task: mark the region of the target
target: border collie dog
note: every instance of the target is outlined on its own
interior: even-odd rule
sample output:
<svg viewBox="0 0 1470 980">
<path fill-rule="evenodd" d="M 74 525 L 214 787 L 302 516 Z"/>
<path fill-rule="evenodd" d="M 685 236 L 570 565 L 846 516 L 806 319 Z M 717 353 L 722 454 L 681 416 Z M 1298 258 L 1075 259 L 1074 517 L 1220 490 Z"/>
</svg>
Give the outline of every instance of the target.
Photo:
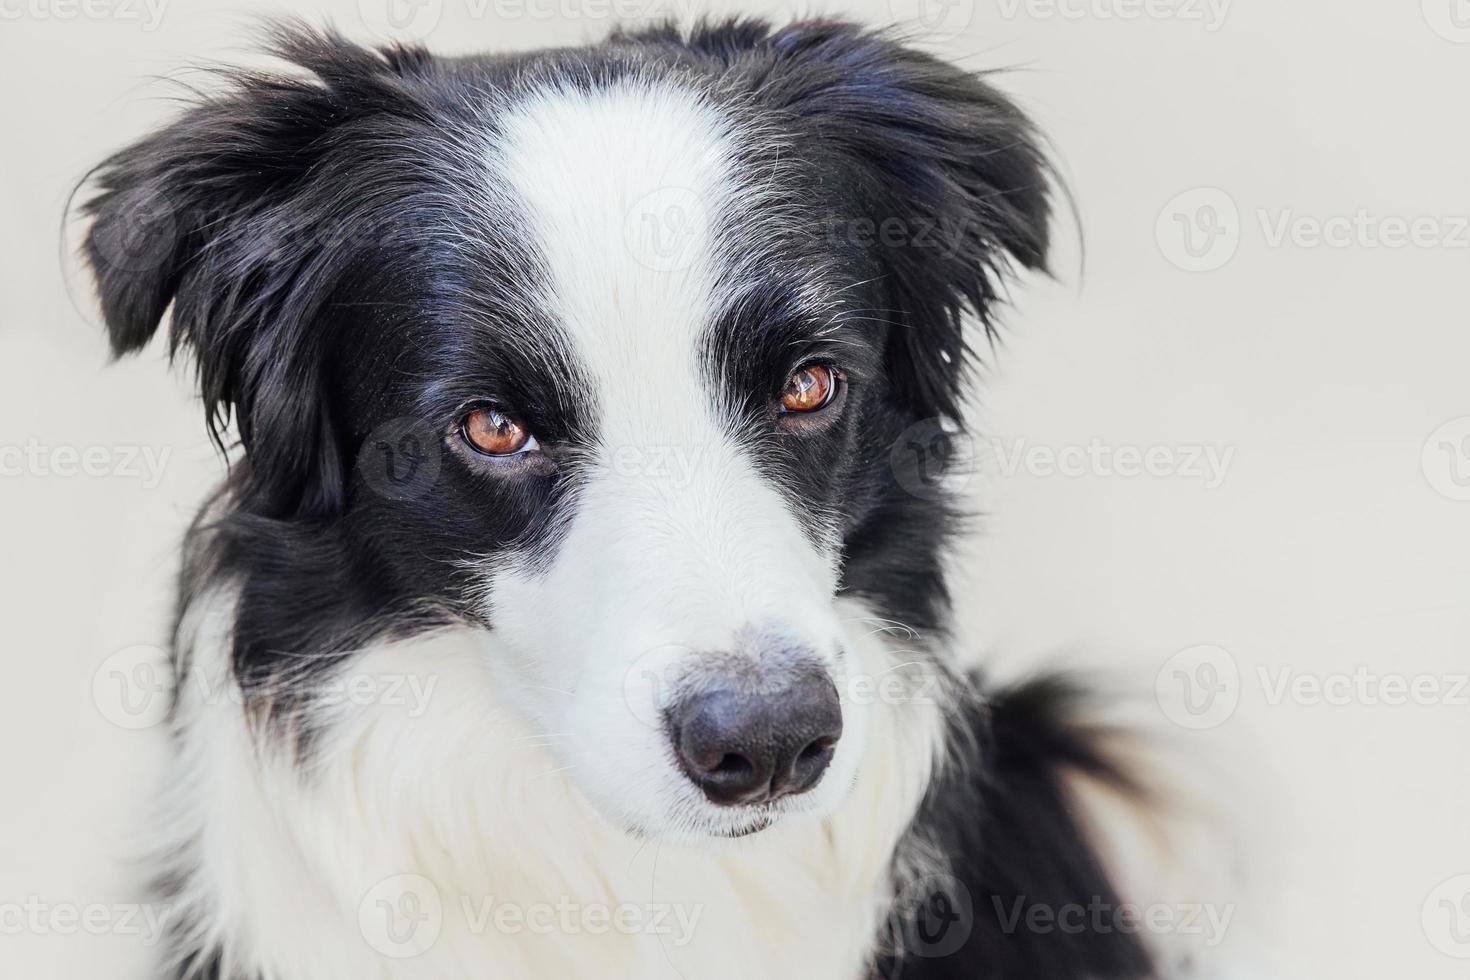
<svg viewBox="0 0 1470 980">
<path fill-rule="evenodd" d="M 958 525 L 942 469 L 960 415 L 975 328 L 983 342 L 1007 273 L 1045 265 L 1052 180 L 1032 124 L 987 80 L 851 23 L 742 21 L 623 33 L 587 47 L 449 59 L 404 46 L 374 51 L 300 25 L 274 28 L 272 47 L 288 68 L 235 72 L 166 127 L 106 160 L 94 174 L 84 246 L 115 353 L 144 348 L 167 315 L 173 349 L 191 354 L 213 438 L 240 440 L 229 478 L 195 523 L 186 545 L 176 632 L 172 770 L 154 826 L 161 897 L 173 907 L 167 976 L 241 980 L 536 977 L 1113 978 L 1152 976 L 1152 956 L 1132 931 L 1029 928 L 1031 910 L 1116 900 L 1071 789 L 1074 774 L 1131 786 L 1074 711 L 1076 689 L 1052 677 L 987 691 L 947 641 L 946 548 Z"/>
</svg>

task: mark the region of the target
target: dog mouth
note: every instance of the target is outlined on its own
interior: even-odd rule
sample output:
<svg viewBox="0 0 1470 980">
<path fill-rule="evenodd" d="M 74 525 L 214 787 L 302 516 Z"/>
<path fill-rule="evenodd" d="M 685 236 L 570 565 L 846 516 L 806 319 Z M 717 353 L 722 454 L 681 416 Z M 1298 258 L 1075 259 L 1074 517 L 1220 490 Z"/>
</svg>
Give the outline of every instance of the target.
<svg viewBox="0 0 1470 980">
<path fill-rule="evenodd" d="M 671 838 L 668 830 L 657 830 L 641 824 L 626 827 L 625 832 L 634 839 L 644 841 L 670 840 L 687 844 L 696 844 L 702 842 L 736 841 L 754 837 L 775 826 L 780 821 L 779 814 L 759 814 L 735 825 L 710 823 L 705 823 L 673 831 Z"/>
<path fill-rule="evenodd" d="M 731 840 L 741 839 L 753 836 L 769 828 L 775 824 L 776 816 L 767 814 L 761 814 L 750 824 L 736 828 L 717 831 L 715 836 Z"/>
<path fill-rule="evenodd" d="M 687 817 L 674 826 L 640 823 L 625 827 L 625 832 L 639 840 L 663 840 L 693 845 L 742 840 L 755 837 L 784 823 L 786 818 L 802 811 L 795 811 L 768 803 L 761 803 L 738 808 L 724 809 L 717 813 Z"/>
<path fill-rule="evenodd" d="M 791 798 L 731 808 L 721 808 L 720 813 L 708 815 L 694 822 L 689 831 L 696 836 L 711 841 L 734 841 L 755 837 L 801 818 L 803 814 L 820 814 L 822 810 Z"/>
</svg>

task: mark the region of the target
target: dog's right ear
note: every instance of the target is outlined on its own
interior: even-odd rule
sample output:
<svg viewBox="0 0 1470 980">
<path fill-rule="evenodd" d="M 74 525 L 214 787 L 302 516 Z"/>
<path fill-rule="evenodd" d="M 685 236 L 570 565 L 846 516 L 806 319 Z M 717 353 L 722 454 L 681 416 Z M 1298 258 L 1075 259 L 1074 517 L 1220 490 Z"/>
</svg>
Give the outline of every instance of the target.
<svg viewBox="0 0 1470 980">
<path fill-rule="evenodd" d="M 118 356 L 146 346 L 172 304 L 170 351 L 192 350 L 209 427 L 218 442 L 232 417 L 249 461 L 248 486 L 263 511 L 282 516 L 327 510 L 340 496 L 320 376 L 329 340 L 316 322 L 335 277 L 343 275 L 344 249 L 331 247 L 320 231 L 361 211 L 364 197 L 340 172 L 368 152 L 357 124 L 370 116 L 405 119 L 423 110 L 404 78 L 420 70 L 427 56 L 412 50 L 372 51 L 327 33 L 283 27 L 274 33 L 273 52 L 296 67 L 296 73 L 231 73 L 225 91 L 202 98 L 170 125 L 105 160 L 92 175 L 93 194 L 79 209 L 90 222 L 81 250 L 93 274 L 112 349 Z M 335 177 L 336 192 L 320 190 Z"/>
</svg>

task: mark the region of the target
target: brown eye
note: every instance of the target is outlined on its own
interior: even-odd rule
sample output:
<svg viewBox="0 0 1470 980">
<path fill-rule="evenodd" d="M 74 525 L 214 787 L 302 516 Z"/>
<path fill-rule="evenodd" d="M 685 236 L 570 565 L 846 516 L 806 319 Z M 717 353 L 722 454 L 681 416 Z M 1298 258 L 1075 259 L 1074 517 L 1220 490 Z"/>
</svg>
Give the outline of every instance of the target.
<svg viewBox="0 0 1470 980">
<path fill-rule="evenodd" d="M 830 404 L 838 389 L 838 381 L 835 371 L 828 365 L 817 363 L 809 363 L 798 369 L 788 381 L 781 398 L 781 411 L 789 413 L 809 413 L 820 409 Z"/>
<path fill-rule="evenodd" d="M 461 437 L 474 449 L 483 454 L 493 456 L 510 456 L 536 449 L 535 440 L 519 422 L 493 408 L 486 407 L 470 411 L 461 424 Z"/>
</svg>

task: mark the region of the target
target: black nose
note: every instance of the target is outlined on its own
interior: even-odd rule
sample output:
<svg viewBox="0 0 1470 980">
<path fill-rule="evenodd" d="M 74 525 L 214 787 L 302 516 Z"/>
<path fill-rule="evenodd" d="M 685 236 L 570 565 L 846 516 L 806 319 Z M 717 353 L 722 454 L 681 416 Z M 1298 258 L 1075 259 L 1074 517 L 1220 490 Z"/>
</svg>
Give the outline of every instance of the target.
<svg viewBox="0 0 1470 980">
<path fill-rule="evenodd" d="M 806 792 L 818 783 L 831 760 L 842 731 L 842 717 L 836 689 L 825 671 L 818 667 L 786 667 L 713 677 L 678 699 L 669 712 L 672 739 L 684 770 L 712 802 L 725 805 L 757 803 Z"/>
</svg>

